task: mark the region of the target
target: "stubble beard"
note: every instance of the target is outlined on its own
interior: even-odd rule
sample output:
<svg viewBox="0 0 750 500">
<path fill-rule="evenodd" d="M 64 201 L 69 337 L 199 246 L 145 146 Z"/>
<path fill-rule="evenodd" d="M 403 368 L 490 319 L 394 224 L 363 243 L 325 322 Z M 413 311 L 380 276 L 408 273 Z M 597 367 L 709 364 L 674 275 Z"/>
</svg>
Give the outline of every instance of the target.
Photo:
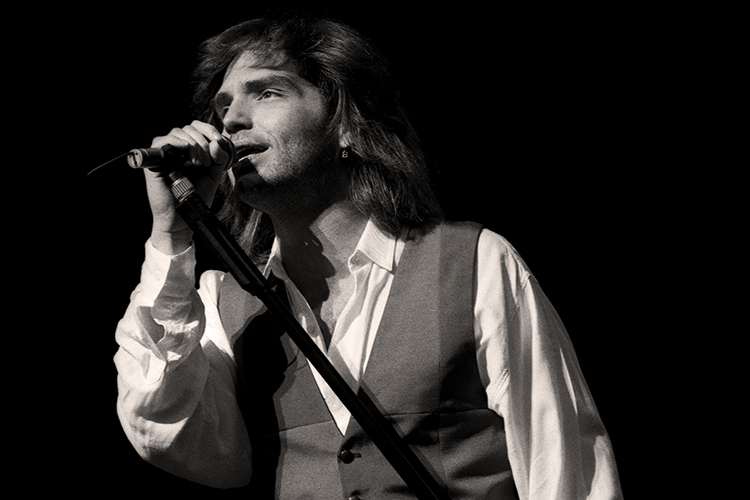
<svg viewBox="0 0 750 500">
<path fill-rule="evenodd" d="M 337 150 L 329 146 L 330 142 L 308 140 L 300 147 L 269 159 L 271 163 L 262 167 L 263 179 L 259 181 L 252 182 L 245 178 L 239 179 L 235 187 L 240 199 L 251 207 L 275 217 L 282 217 L 310 215 L 323 209 L 331 203 L 345 195 L 346 189 L 342 180 L 341 166 L 337 162 Z"/>
</svg>

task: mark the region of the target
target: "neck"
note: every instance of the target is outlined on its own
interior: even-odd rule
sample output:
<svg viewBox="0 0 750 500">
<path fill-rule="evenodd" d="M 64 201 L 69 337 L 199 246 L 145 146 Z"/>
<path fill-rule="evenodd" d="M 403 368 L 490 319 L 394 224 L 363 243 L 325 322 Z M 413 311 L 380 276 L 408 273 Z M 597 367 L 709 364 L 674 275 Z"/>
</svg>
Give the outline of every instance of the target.
<svg viewBox="0 0 750 500">
<path fill-rule="evenodd" d="M 306 223 L 274 220 L 274 227 L 279 240 L 282 260 L 286 273 L 307 301 L 316 316 L 326 347 L 330 343 L 333 333 L 334 325 L 354 289 L 353 277 L 348 268 L 348 260 L 355 248 L 369 219 L 346 200 L 330 205 L 311 221 Z"/>
<path fill-rule="evenodd" d="M 345 199 L 330 204 L 324 209 L 312 217 L 274 218 L 274 228 L 279 241 L 284 266 L 289 276 L 300 289 L 314 287 L 323 287 L 326 282 L 336 281 L 348 275 L 347 260 L 354 250 L 363 232 L 368 220 L 367 216 L 354 207 L 350 201 Z"/>
</svg>

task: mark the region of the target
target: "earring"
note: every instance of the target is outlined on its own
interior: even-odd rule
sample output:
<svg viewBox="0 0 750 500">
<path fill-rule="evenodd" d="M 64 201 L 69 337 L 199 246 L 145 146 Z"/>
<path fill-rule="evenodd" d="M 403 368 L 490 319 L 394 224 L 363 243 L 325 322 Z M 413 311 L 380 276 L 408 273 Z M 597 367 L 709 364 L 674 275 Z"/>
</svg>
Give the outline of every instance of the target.
<svg viewBox="0 0 750 500">
<path fill-rule="evenodd" d="M 349 152 L 348 148 L 346 148 L 342 150 L 341 154 L 341 158 L 343 159 L 347 159 L 349 156 Z"/>
</svg>

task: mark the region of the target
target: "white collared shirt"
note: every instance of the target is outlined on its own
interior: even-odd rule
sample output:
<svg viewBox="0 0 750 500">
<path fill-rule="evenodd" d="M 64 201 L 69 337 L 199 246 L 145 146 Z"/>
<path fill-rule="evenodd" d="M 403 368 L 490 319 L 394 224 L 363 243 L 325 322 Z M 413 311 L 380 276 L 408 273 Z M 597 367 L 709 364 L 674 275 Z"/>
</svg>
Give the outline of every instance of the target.
<svg viewBox="0 0 750 500">
<path fill-rule="evenodd" d="M 355 392 L 364 373 L 389 294 L 396 268 L 404 247 L 404 239 L 392 237 L 380 231 L 373 223 L 369 222 L 355 250 L 348 260 L 349 270 L 355 279 L 355 290 L 336 322 L 329 345 L 327 349 L 316 318 L 308 303 L 287 275 L 282 263 L 278 241 L 273 246 L 266 272 L 272 270 L 276 277 L 284 280 L 291 309 L 296 315 L 297 319 Z M 341 433 L 345 434 L 351 414 L 314 367 L 310 366 L 321 393 Z"/>
<path fill-rule="evenodd" d="M 199 291 L 193 289 L 194 250 L 172 257 L 161 255 L 148 243 L 140 286 L 134 291 L 128 311 L 118 326 L 117 339 L 121 347 L 116 356 L 119 378 L 118 412 L 128 437 L 144 458 L 153 456 L 153 448 L 166 449 L 182 459 L 154 463 L 176 474 L 211 485 L 228 485 L 246 480 L 244 467 L 249 468 L 249 445 L 233 395 L 234 371 L 232 346 L 256 303 L 229 277 L 215 271 L 203 274 Z M 475 333 L 479 371 L 487 393 L 489 407 L 504 418 L 509 458 L 521 499 L 605 499 L 622 497 L 611 442 L 602 424 L 564 327 L 525 264 L 506 240 L 491 231 L 483 230 L 478 241 L 475 316 Z M 391 237 L 369 222 L 348 264 L 355 278 L 355 291 L 337 320 L 327 352 L 316 318 L 302 295 L 287 278 L 276 243 L 265 271 L 285 280 L 292 312 L 352 388 L 356 388 L 365 369 L 404 245 L 403 239 Z M 313 368 L 317 384 L 340 431 L 344 434 L 351 415 Z M 170 420 L 164 412 L 186 412 L 185 407 L 193 409 L 189 418 Z M 217 449 L 211 465 L 199 459 Z M 165 408 L 164 392 L 171 403 L 177 399 L 183 404 Z"/>
</svg>

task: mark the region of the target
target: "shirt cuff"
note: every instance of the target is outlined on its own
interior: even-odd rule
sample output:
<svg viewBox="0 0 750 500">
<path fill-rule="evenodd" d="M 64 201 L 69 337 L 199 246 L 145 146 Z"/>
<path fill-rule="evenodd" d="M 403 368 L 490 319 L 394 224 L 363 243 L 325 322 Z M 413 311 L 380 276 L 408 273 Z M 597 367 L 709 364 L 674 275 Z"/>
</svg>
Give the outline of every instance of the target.
<svg viewBox="0 0 750 500">
<path fill-rule="evenodd" d="M 195 287 L 195 250 L 193 245 L 180 254 L 174 255 L 167 255 L 157 250 L 149 239 L 145 246 L 145 258 L 141 273 L 140 299 L 141 305 L 153 306 L 157 296 L 168 297 L 186 297 Z"/>
</svg>

